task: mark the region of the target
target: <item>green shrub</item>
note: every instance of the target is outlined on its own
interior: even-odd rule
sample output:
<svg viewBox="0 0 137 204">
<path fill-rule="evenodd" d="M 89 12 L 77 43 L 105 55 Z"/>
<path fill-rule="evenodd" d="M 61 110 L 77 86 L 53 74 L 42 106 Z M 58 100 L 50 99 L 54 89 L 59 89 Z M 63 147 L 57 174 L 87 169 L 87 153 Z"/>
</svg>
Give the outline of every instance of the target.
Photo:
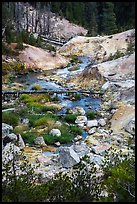
<svg viewBox="0 0 137 204">
<path fill-rule="evenodd" d="M 78 114 L 67 114 L 66 116 L 65 114 L 64 120 L 69 123 L 75 123 L 76 117 L 77 119 Z"/>
<path fill-rule="evenodd" d="M 78 127 L 76 126 L 71 126 L 69 127 L 71 132 L 74 136 L 79 135 L 81 135 L 83 131 Z"/>
<path fill-rule="evenodd" d="M 22 42 L 18 42 L 16 48 L 18 50 L 23 50 L 24 48 L 23 43 Z"/>
<path fill-rule="evenodd" d="M 41 90 L 43 88 L 38 84 L 34 84 L 31 89 L 34 90 Z"/>
<path fill-rule="evenodd" d="M 47 118 L 43 117 L 44 118 L 41 118 L 35 121 L 34 123 L 35 127 L 39 126 L 44 125 L 47 123 Z"/>
<path fill-rule="evenodd" d="M 94 119 L 96 117 L 97 113 L 95 112 L 89 112 L 88 110 L 87 115 L 87 117 L 90 119 Z"/>
<path fill-rule="evenodd" d="M 7 45 L 6 44 L 2 42 L 2 53 L 3 55 L 7 55 L 11 56 L 19 54 L 17 53 L 19 52 L 17 52 L 13 50 L 12 49 L 12 48 Z"/>
<path fill-rule="evenodd" d="M 56 112 L 58 109 L 56 106 L 46 106 L 36 102 L 29 102 L 29 104 L 28 104 L 30 109 L 33 109 L 34 112 L 39 113 L 44 113 L 48 111 Z"/>
<path fill-rule="evenodd" d="M 48 102 L 52 100 L 50 96 L 47 94 L 37 94 L 39 95 L 35 94 L 30 95 L 28 94 L 23 94 L 21 95 L 20 96 L 20 100 L 21 100 L 26 103 L 33 102 L 44 102 L 42 103 Z"/>
<path fill-rule="evenodd" d="M 128 44 L 127 51 L 126 50 L 127 54 L 131 54 L 135 52 L 135 45 L 131 40 Z"/>
<path fill-rule="evenodd" d="M 109 60 L 114 60 L 119 58 L 125 56 L 125 53 L 120 52 L 122 51 L 117 50 L 115 54 L 113 56 L 111 53 L 108 59 Z"/>
<path fill-rule="evenodd" d="M 39 122 L 40 120 L 40 124 L 42 120 L 44 120 L 44 123 L 45 121 L 47 126 L 49 124 L 50 126 L 50 121 L 54 121 L 54 124 L 57 119 L 58 121 L 58 117 L 56 115 L 52 114 L 49 114 L 47 113 L 43 115 L 34 115 L 36 114 L 30 115 L 28 117 L 30 126 L 35 127 L 35 126 L 38 120 Z M 46 119 L 42 119 L 43 118 L 44 118 Z"/>
<path fill-rule="evenodd" d="M 31 145 L 34 144 L 34 140 L 35 140 L 37 136 L 36 133 L 32 132 L 24 132 L 26 133 L 22 133 L 21 135 L 25 143 L 27 143 Z"/>
<path fill-rule="evenodd" d="M 3 112 L 2 115 L 2 122 L 5 123 L 6 123 L 14 127 L 18 125 L 19 121 L 19 117 L 17 113 L 9 111 L 5 112 Z"/>
<path fill-rule="evenodd" d="M 81 95 L 77 93 L 75 93 L 74 96 L 75 100 L 80 100 L 81 99 Z"/>
<path fill-rule="evenodd" d="M 74 55 L 75 56 L 71 56 L 70 62 L 73 63 L 78 63 L 79 61 L 78 57 Z"/>
</svg>

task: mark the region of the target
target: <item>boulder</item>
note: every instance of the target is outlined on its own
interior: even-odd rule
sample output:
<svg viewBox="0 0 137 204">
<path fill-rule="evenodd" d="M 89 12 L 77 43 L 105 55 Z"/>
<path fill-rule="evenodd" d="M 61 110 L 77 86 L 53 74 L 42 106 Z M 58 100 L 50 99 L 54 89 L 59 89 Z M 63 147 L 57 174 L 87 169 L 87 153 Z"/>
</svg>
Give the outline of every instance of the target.
<svg viewBox="0 0 137 204">
<path fill-rule="evenodd" d="M 13 127 L 5 123 L 2 123 L 2 134 L 5 135 L 5 136 L 9 134 L 12 129 L 13 131 Z"/>
<path fill-rule="evenodd" d="M 83 123 L 83 124 L 87 122 L 87 117 L 85 116 L 77 116 L 76 120 L 75 121 L 76 124 L 79 124 Z"/>
<path fill-rule="evenodd" d="M 135 119 L 132 119 L 127 125 L 125 128 L 125 130 L 129 133 L 134 136 L 135 134 Z"/>
<path fill-rule="evenodd" d="M 74 139 L 75 142 L 81 140 L 82 140 L 82 136 L 81 135 L 77 135 Z"/>
<path fill-rule="evenodd" d="M 61 133 L 59 129 L 53 129 L 50 131 L 50 135 L 51 134 L 54 136 L 61 136 Z"/>
<path fill-rule="evenodd" d="M 77 153 L 70 147 L 59 147 L 59 156 L 61 163 L 64 168 L 68 168 L 71 167 L 80 162 L 80 159 Z"/>
<path fill-rule="evenodd" d="M 25 147 L 25 144 L 23 140 L 21 135 L 19 135 L 21 134 L 17 135 L 18 139 L 17 144 L 18 148 L 19 146 L 21 150 L 22 149 Z"/>
<path fill-rule="evenodd" d="M 96 120 L 91 120 L 87 121 L 87 124 L 86 124 L 88 128 L 93 127 L 97 127 L 98 125 L 98 121 Z"/>
<path fill-rule="evenodd" d="M 56 144 L 55 145 L 58 147 L 61 145 L 59 141 L 54 143 Z"/>
<path fill-rule="evenodd" d="M 89 147 L 85 144 L 87 143 L 82 142 L 81 143 L 77 144 L 79 143 L 74 143 L 71 147 L 78 155 L 80 158 L 81 158 L 89 153 Z"/>
<path fill-rule="evenodd" d="M 13 142 L 17 141 L 17 135 L 13 133 L 11 133 L 7 135 L 5 139 L 7 139 L 8 142 Z"/>
<path fill-rule="evenodd" d="M 85 115 L 85 111 L 82 107 L 76 106 L 78 107 L 73 108 L 73 114 L 76 114 Z"/>
<path fill-rule="evenodd" d="M 9 144 L 8 142 L 4 148 L 3 147 L 2 154 L 2 162 L 6 164 L 7 163 L 10 161 L 12 161 L 14 156 L 16 156 L 20 154 L 21 153 L 20 148 L 13 144 L 14 143 L 9 142 Z"/>
<path fill-rule="evenodd" d="M 106 123 L 105 119 L 102 118 L 98 120 L 98 124 L 102 126 L 105 126 L 106 124 Z"/>
<path fill-rule="evenodd" d="M 103 93 L 109 88 L 110 82 L 108 80 L 101 88 L 101 93 Z"/>
<path fill-rule="evenodd" d="M 38 145 L 46 145 L 44 140 L 43 137 L 37 137 L 34 141 L 35 144 Z"/>
<path fill-rule="evenodd" d="M 89 136 L 90 135 L 96 132 L 96 127 L 94 127 L 88 131 Z"/>
</svg>

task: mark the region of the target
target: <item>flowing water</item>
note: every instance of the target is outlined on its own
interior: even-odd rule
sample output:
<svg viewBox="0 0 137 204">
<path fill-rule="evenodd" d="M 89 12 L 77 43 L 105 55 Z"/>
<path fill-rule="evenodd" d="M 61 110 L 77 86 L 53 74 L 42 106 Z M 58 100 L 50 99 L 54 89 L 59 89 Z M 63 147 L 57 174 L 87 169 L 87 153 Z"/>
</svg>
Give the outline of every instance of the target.
<svg viewBox="0 0 137 204">
<path fill-rule="evenodd" d="M 89 111 L 94 111 L 99 110 L 101 102 L 101 99 L 97 97 L 96 98 L 91 95 L 87 96 L 81 94 L 81 99 L 79 100 L 73 101 L 69 99 L 66 95 L 66 93 L 62 93 L 64 94 L 58 94 L 59 103 L 65 107 L 58 112 L 59 115 L 65 114 L 68 108 L 71 109 L 72 109 L 77 106 L 79 106 L 83 108 L 86 112 Z M 63 90 L 67 92 L 67 90 L 63 87 L 55 82 L 49 80 L 50 78 L 48 75 L 48 81 L 46 76 L 42 79 L 40 79 L 41 73 L 30 73 L 26 76 L 23 76 L 19 81 L 15 81 L 20 83 L 20 81 L 26 84 L 26 90 L 31 90 L 34 84 L 39 84 L 43 89 L 58 90 Z M 86 57 L 79 57 L 79 58 L 81 61 L 78 66 L 78 69 L 74 71 L 69 71 L 70 68 L 74 66 L 71 64 L 67 67 L 60 69 L 58 69 L 52 73 L 51 78 L 54 74 L 54 76 L 59 76 L 60 78 L 67 79 L 70 77 L 82 72 L 82 70 L 84 70 L 87 65 L 92 63 L 90 58 Z M 83 137 L 84 139 L 87 135 L 87 134 L 84 130 L 83 132 Z M 75 87 L 75 84 L 72 84 L 72 89 L 74 85 Z M 56 95 L 56 93 L 52 96 Z"/>
</svg>

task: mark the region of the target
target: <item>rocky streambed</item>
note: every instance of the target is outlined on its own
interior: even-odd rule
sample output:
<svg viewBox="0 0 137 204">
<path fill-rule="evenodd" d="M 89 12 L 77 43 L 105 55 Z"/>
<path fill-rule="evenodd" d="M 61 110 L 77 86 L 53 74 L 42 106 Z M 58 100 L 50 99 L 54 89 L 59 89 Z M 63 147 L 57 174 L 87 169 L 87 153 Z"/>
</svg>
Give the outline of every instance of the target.
<svg viewBox="0 0 137 204">
<path fill-rule="evenodd" d="M 83 156 L 88 155 L 93 162 L 99 167 L 103 160 L 105 155 L 112 151 L 112 149 L 116 149 L 117 151 L 122 150 L 123 155 L 126 154 L 131 156 L 134 152 L 135 124 L 134 117 L 134 108 L 129 104 L 125 104 L 125 108 L 123 110 L 123 104 L 119 102 L 120 103 L 113 103 L 112 93 L 108 92 L 104 92 L 102 98 L 90 95 L 82 95 L 79 100 L 75 100 L 74 96 L 66 96 L 66 93 L 58 95 L 58 102 L 61 107 L 64 107 L 58 112 L 61 116 L 68 112 L 72 114 L 78 114 L 74 123 L 83 130 L 81 135 L 76 135 L 71 143 L 63 145 L 56 141 L 56 146 L 50 146 L 46 145 L 42 137 L 36 138 L 34 146 L 30 147 L 23 142 L 22 137 L 12 133 L 13 127 L 3 123 L 2 130 L 2 134 L 4 144 L 3 151 L 3 158 L 7 159 L 6 154 L 11 145 L 16 146 L 16 154 L 19 154 L 21 151 L 27 157 L 33 166 L 40 165 L 35 171 L 36 173 L 40 175 L 40 181 L 43 182 L 54 175 L 55 173 L 68 170 L 73 166 L 78 163 Z M 26 83 L 26 89 L 31 89 L 34 84 L 39 84 L 43 89 L 59 90 L 61 89 L 65 91 L 69 89 L 73 89 L 77 90 L 75 83 L 71 83 L 66 81 L 70 76 L 78 74 L 90 63 L 89 58 L 81 58 L 82 63 L 78 65 L 78 69 L 73 71 L 69 71 L 72 66 L 62 69 L 53 72 L 52 75 L 46 76 L 35 74 L 31 78 L 29 75 L 23 79 L 21 76 L 22 83 Z M 87 112 L 92 110 L 93 111 L 97 111 L 98 115 L 93 119 L 88 118 Z M 61 133 L 58 128 L 53 128 L 51 134 L 60 137 Z M 126 122 L 117 129 L 115 128 L 120 121 L 122 115 L 123 116 L 122 120 Z M 127 109 L 133 112 L 132 116 L 130 118 L 125 114 Z M 55 121 L 58 123 L 57 127 L 59 127 L 59 121 Z M 11 154 L 8 159 L 12 159 Z M 20 82 L 18 79 L 16 82 Z"/>
</svg>

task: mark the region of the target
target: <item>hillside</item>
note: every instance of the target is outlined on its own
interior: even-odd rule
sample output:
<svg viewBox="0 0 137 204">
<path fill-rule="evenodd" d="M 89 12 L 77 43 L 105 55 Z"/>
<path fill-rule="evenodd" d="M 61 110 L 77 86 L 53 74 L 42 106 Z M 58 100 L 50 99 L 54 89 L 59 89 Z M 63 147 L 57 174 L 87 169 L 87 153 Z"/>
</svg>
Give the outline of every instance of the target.
<svg viewBox="0 0 137 204">
<path fill-rule="evenodd" d="M 59 53 L 65 56 L 73 55 L 82 56 L 89 56 L 93 61 L 94 59 L 97 63 L 105 61 L 109 59 L 109 57 L 115 55 L 115 54 L 118 50 L 119 52 L 125 54 L 129 44 L 132 43 L 134 44 L 135 38 L 135 30 L 133 29 L 127 31 L 111 35 L 107 36 L 89 37 L 78 36 L 72 39 L 62 47 L 59 51 Z"/>
</svg>

